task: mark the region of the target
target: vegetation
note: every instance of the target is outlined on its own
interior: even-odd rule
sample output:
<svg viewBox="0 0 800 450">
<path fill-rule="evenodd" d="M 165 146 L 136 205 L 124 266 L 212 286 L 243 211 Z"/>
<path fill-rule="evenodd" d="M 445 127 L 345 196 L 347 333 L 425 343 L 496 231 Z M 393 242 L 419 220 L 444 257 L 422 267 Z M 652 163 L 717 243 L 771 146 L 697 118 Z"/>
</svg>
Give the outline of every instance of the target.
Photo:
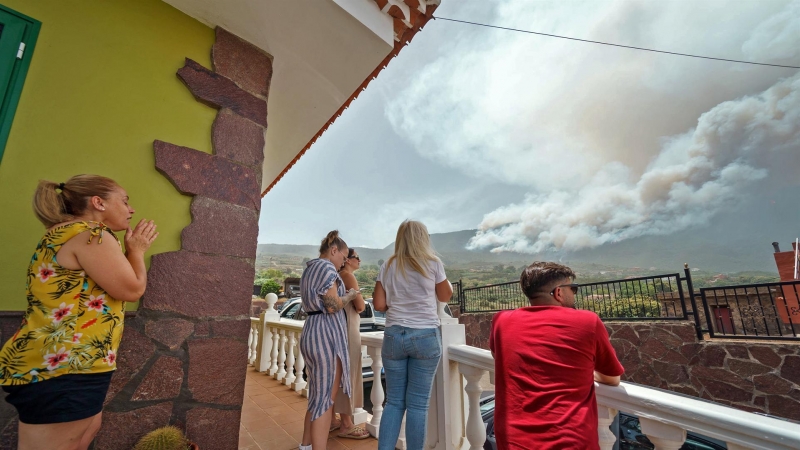
<svg viewBox="0 0 800 450">
<path fill-rule="evenodd" d="M 152 431 L 141 438 L 134 448 L 134 450 L 185 450 L 189 449 L 191 445 L 181 430 L 174 426 L 166 426 Z"/>
<path fill-rule="evenodd" d="M 444 254 L 443 259 L 448 277 L 452 281 L 462 281 L 464 288 L 484 286 L 517 281 L 521 273 L 531 261 L 519 261 L 502 264 L 476 260 L 478 255 L 473 255 L 471 260 L 462 259 L 455 254 Z M 601 317 L 660 316 L 658 302 L 652 295 L 663 290 L 660 286 L 655 287 L 642 283 L 644 291 L 640 292 L 638 285 L 627 294 L 618 291 L 606 306 L 593 309 L 588 303 L 585 308 L 596 310 Z M 623 268 L 603 264 L 564 262 L 576 271 L 578 283 L 587 283 L 677 273 L 684 277 L 682 266 L 665 270 L 654 267 L 646 268 L 635 267 Z M 287 276 L 299 277 L 311 255 L 292 255 L 259 253 L 256 264 L 258 271 L 255 284 L 260 284 L 258 280 L 273 279 L 281 285 Z M 732 273 L 722 273 L 693 269 L 691 273 L 694 288 L 759 283 L 778 281 L 777 273 L 751 271 Z M 385 256 L 365 256 L 371 253 L 361 248 L 362 266 L 355 274 L 365 298 L 371 297 L 380 266 Z M 521 294 L 487 294 L 479 298 L 472 299 L 476 307 L 488 309 L 504 309 L 525 301 Z"/>
<path fill-rule="evenodd" d="M 268 279 L 261 284 L 260 298 L 266 298 L 266 295 L 270 293 L 279 294 L 283 289 L 283 285 L 272 279 Z"/>
</svg>

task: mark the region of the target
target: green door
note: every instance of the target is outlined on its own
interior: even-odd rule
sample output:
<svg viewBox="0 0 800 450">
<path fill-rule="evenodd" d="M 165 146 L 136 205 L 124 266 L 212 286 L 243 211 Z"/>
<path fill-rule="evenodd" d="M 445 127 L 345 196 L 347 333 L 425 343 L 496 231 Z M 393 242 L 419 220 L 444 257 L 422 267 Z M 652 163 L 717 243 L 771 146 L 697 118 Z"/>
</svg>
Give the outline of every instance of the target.
<svg viewBox="0 0 800 450">
<path fill-rule="evenodd" d="M 40 26 L 39 22 L 8 9 L 0 5 L 0 161 L 2 157 L 10 130 L 15 110 L 21 94 L 25 76 L 30 63 L 34 45 Z"/>
</svg>

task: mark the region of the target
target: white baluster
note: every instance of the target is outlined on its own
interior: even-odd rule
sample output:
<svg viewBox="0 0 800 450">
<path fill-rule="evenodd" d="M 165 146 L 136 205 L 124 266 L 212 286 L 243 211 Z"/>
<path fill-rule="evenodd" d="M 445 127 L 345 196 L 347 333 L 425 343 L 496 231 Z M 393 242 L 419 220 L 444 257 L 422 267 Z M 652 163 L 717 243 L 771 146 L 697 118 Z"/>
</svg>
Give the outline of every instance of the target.
<svg viewBox="0 0 800 450">
<path fill-rule="evenodd" d="M 486 438 L 486 430 L 481 418 L 480 407 L 480 397 L 482 390 L 480 385 L 480 381 L 486 371 L 478 368 L 460 364 L 459 371 L 465 376 L 467 383 L 465 388 L 468 398 L 468 417 L 466 429 L 466 436 L 470 445 L 470 450 L 482 450 Z"/>
<path fill-rule="evenodd" d="M 286 343 L 287 339 L 286 334 L 286 330 L 281 329 L 279 332 L 280 337 L 278 353 L 278 370 L 275 376 L 275 380 L 282 381 L 286 375 L 285 361 L 286 359 Z"/>
<path fill-rule="evenodd" d="M 369 417 L 369 413 L 365 410 L 362 408 L 360 408 L 356 407 L 353 416 L 353 420 L 355 424 L 365 423 L 368 421 Z M 363 386 L 362 384 L 362 388 L 363 390 Z"/>
<path fill-rule="evenodd" d="M 256 344 L 256 352 L 254 364 L 255 370 L 262 372 L 268 371 L 270 365 L 269 356 L 272 346 L 272 338 L 264 311 L 262 311 L 260 315 L 258 323 L 256 324 L 258 332 L 258 338 Z"/>
<path fill-rule="evenodd" d="M 255 350 L 253 344 L 255 341 L 255 331 L 253 327 L 253 323 L 251 319 L 250 331 L 248 337 L 248 353 L 247 357 L 248 363 L 252 365 L 254 362 Z"/>
<path fill-rule="evenodd" d="M 615 409 L 597 404 L 598 412 L 598 433 L 599 445 L 602 450 L 612 450 L 616 441 L 615 435 L 611 432 L 610 427 L 614 420 L 617 414 L 617 410 Z"/>
<path fill-rule="evenodd" d="M 381 381 L 382 360 L 380 347 L 372 347 L 368 346 L 367 351 L 372 360 L 373 382 L 370 398 L 373 406 L 373 416 L 371 421 L 366 424 L 367 430 L 373 437 L 378 438 L 381 418 L 383 409 L 384 395 L 383 387 Z"/>
<path fill-rule="evenodd" d="M 274 305 L 277 300 L 277 296 L 273 294 L 268 294 L 266 298 L 269 305 L 266 309 L 261 312 L 259 317 L 260 319 L 258 326 L 258 334 L 259 338 L 257 342 L 255 362 L 254 365 L 259 372 L 268 372 L 272 364 L 270 357 L 273 347 L 273 338 L 269 323 L 279 321 L 279 313 L 274 309 Z"/>
<path fill-rule="evenodd" d="M 640 425 L 642 431 L 654 445 L 656 450 L 679 450 L 683 445 L 686 439 L 687 433 L 685 429 L 672 425 L 667 424 L 656 420 L 640 417 Z"/>
<path fill-rule="evenodd" d="M 287 369 L 287 373 L 284 380 L 284 384 L 287 386 L 291 386 L 295 379 L 294 369 L 295 363 L 295 352 L 299 350 L 297 346 L 296 333 L 295 331 L 288 331 L 289 337 L 289 347 L 287 353 L 287 360 L 286 365 Z"/>
<path fill-rule="evenodd" d="M 301 392 L 305 388 L 307 383 L 303 377 L 303 371 L 305 366 L 305 362 L 301 351 L 299 351 L 299 344 L 298 347 L 298 355 L 295 362 L 295 372 L 296 378 L 290 387 L 296 392 Z"/>
<path fill-rule="evenodd" d="M 268 374 L 274 377 L 278 370 L 278 365 L 277 363 L 278 357 L 279 339 L 280 341 L 279 330 L 274 327 L 269 330 L 272 336 L 271 364 Z"/>
</svg>

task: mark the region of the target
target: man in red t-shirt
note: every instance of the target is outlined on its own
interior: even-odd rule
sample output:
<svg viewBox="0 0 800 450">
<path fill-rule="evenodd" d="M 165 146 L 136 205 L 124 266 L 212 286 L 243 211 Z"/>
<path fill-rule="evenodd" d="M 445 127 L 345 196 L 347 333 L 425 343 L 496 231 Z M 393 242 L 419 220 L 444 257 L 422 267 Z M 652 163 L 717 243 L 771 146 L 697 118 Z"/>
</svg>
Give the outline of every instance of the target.
<svg viewBox="0 0 800 450">
<path fill-rule="evenodd" d="M 520 281 L 522 291 L 529 299 L 531 306 L 496 314 L 493 320 L 489 345 L 495 359 L 495 383 L 496 390 L 494 423 L 495 435 L 499 449 L 598 449 L 598 419 L 594 381 L 617 386 L 624 370 L 617 358 L 605 328 L 599 317 L 593 312 L 574 309 L 577 285 L 572 283 L 576 275 L 569 267 L 549 262 L 535 262 L 523 271 Z"/>
</svg>

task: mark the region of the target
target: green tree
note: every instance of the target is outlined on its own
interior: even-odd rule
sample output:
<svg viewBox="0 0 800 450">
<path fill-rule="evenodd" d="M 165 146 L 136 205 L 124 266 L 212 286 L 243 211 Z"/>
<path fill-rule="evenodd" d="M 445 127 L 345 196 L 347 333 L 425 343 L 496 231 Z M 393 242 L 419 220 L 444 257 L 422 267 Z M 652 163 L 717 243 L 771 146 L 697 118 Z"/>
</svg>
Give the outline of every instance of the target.
<svg viewBox="0 0 800 450">
<path fill-rule="evenodd" d="M 378 261 L 378 265 L 379 267 L 383 265 L 384 264 L 384 260 L 383 259 L 379 259 Z"/>
<path fill-rule="evenodd" d="M 267 294 L 272 293 L 278 294 L 282 288 L 281 284 L 274 280 L 269 279 L 271 280 L 267 280 L 262 284 L 260 296 L 263 298 L 265 298 Z"/>
</svg>

